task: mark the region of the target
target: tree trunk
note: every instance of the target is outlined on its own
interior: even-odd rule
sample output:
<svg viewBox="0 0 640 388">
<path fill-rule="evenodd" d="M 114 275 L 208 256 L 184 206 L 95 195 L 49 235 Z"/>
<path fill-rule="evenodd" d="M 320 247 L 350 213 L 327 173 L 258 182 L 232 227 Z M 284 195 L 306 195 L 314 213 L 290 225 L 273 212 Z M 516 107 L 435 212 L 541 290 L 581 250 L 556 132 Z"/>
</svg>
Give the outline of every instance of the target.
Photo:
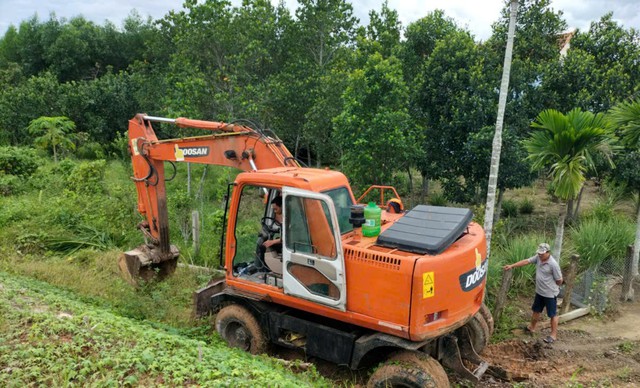
<svg viewBox="0 0 640 388">
<path fill-rule="evenodd" d="M 491 163 L 489 177 L 484 226 L 487 242 L 487 256 L 489 256 L 490 252 L 494 213 L 495 207 L 495 196 L 497 188 L 497 183 L 502 143 L 502 134 L 509 82 L 513 49 L 517 11 L 518 5 L 518 0 L 512 0 L 511 3 L 509 28 L 503 68 L 502 80 L 501 80 L 496 127 L 493 141 Z"/>
<path fill-rule="evenodd" d="M 579 210 L 581 203 L 582 198 L 585 186 L 584 184 L 583 184 L 579 193 L 578 196 L 575 208 L 573 211 L 573 220 L 576 221 L 578 220 L 579 216 Z"/>
<path fill-rule="evenodd" d="M 567 205 L 566 223 L 571 223 L 573 220 L 573 214 L 574 216 L 573 209 L 574 199 L 572 198 L 568 200 Z"/>
<path fill-rule="evenodd" d="M 57 163 L 57 152 L 55 144 L 54 143 L 53 148 L 54 162 Z"/>
<path fill-rule="evenodd" d="M 319 148 L 321 147 L 315 147 L 317 148 L 316 153 L 316 166 L 317 168 L 321 168 L 321 154 Z"/>
<path fill-rule="evenodd" d="M 637 225 L 633 253 L 632 267 L 631 270 L 634 277 L 637 277 L 639 273 L 639 269 L 640 247 L 640 192 L 638 196 L 637 217 Z"/>
<path fill-rule="evenodd" d="M 501 208 L 503 200 L 504 193 L 504 189 L 500 189 L 498 193 L 498 195 L 494 219 L 494 225 L 498 223 L 500 219 L 501 215 Z"/>
<path fill-rule="evenodd" d="M 426 198 L 428 197 L 429 187 L 429 180 L 427 175 L 425 172 L 421 172 L 422 182 L 421 190 L 420 203 L 425 204 L 426 202 Z"/>
<path fill-rule="evenodd" d="M 556 235 L 554 245 L 552 252 L 553 256 L 560 265 L 561 261 L 562 245 L 563 239 L 565 222 L 566 218 L 568 203 L 563 203 L 565 204 L 561 204 L 561 208 L 558 221 L 558 224 L 556 228 Z"/>
<path fill-rule="evenodd" d="M 205 165 L 204 168 L 199 184 L 198 192 L 196 194 L 196 199 L 202 198 L 202 196 L 204 184 L 205 179 L 209 165 Z"/>
<path fill-rule="evenodd" d="M 294 151 L 294 156 L 297 160 L 299 157 L 299 149 L 300 135 L 299 132 L 296 136 L 295 146 Z"/>
</svg>

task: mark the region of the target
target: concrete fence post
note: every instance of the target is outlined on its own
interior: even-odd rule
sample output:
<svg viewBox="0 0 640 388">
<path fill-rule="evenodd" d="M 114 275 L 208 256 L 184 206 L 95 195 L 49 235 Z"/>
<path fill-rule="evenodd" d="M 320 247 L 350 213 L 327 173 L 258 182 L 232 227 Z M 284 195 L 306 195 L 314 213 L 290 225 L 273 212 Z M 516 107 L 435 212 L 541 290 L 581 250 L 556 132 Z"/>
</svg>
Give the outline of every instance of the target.
<svg viewBox="0 0 640 388">
<path fill-rule="evenodd" d="M 621 297 L 620 298 L 621 301 L 633 301 L 634 299 L 633 279 L 634 279 L 633 273 L 632 271 L 634 254 L 633 256 L 633 246 L 629 245 L 627 248 L 627 252 L 623 277 Z"/>
<path fill-rule="evenodd" d="M 578 264 L 580 256 L 575 254 L 570 257 L 569 269 L 564 277 L 565 289 L 563 301 L 562 305 L 560 309 L 560 314 L 564 314 L 568 312 L 571 304 L 573 290 L 577 273 Z"/>
</svg>

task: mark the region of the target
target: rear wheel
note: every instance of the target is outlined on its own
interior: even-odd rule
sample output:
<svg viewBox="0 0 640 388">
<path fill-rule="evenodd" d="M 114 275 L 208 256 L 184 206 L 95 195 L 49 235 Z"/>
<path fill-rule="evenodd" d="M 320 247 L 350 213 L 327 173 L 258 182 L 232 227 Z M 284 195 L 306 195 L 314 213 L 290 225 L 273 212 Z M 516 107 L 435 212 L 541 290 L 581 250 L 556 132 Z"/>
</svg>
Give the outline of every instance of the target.
<svg viewBox="0 0 640 388">
<path fill-rule="evenodd" d="M 370 378 L 367 384 L 367 388 L 405 387 L 412 388 L 424 387 L 435 388 L 442 388 L 449 387 L 449 380 L 442 366 L 434 359 L 423 353 L 408 351 L 400 351 L 391 355 L 387 361 L 377 368 Z"/>
<path fill-rule="evenodd" d="M 491 331 L 487 322 L 480 310 L 465 326 L 457 330 L 457 335 L 462 338 L 468 338 L 477 354 L 480 354 L 488 344 L 491 335 Z"/>
<path fill-rule="evenodd" d="M 216 330 L 227 343 L 231 347 L 239 348 L 252 354 L 256 354 L 265 353 L 267 346 L 267 342 L 258 322 L 254 316 L 245 308 L 239 305 L 230 305 L 223 308 L 217 313 L 215 324 Z"/>
<path fill-rule="evenodd" d="M 489 331 L 489 336 L 492 336 L 494 332 L 494 320 L 491 312 L 486 304 L 482 303 L 480 310 L 480 312 L 484 318 L 487 324 Z"/>
</svg>

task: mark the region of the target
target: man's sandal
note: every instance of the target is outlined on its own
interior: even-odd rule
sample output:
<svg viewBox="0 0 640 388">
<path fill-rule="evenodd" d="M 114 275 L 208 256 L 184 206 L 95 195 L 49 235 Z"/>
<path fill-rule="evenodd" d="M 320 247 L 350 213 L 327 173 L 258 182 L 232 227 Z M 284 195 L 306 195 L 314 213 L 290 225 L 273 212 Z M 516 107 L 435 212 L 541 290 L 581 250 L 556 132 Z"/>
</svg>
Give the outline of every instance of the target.
<svg viewBox="0 0 640 388">
<path fill-rule="evenodd" d="M 547 337 L 543 339 L 543 341 L 549 344 L 551 344 L 555 342 L 555 339 L 553 337 L 549 336 L 547 336 Z"/>
<path fill-rule="evenodd" d="M 524 326 L 523 329 L 524 332 L 528 334 L 534 334 L 534 332 L 528 327 L 530 326 Z"/>
</svg>

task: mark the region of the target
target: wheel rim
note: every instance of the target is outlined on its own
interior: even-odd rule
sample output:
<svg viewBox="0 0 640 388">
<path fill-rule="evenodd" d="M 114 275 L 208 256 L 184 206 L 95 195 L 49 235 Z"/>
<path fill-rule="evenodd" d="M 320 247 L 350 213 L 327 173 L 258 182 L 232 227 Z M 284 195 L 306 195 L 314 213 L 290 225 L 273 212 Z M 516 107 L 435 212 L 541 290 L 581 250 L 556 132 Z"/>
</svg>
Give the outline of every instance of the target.
<svg viewBox="0 0 640 388">
<path fill-rule="evenodd" d="M 237 322 L 231 322 L 227 327 L 225 331 L 225 337 L 230 346 L 235 348 L 239 348 L 245 351 L 250 350 L 251 344 L 251 336 L 248 330 L 241 324 Z"/>
</svg>

